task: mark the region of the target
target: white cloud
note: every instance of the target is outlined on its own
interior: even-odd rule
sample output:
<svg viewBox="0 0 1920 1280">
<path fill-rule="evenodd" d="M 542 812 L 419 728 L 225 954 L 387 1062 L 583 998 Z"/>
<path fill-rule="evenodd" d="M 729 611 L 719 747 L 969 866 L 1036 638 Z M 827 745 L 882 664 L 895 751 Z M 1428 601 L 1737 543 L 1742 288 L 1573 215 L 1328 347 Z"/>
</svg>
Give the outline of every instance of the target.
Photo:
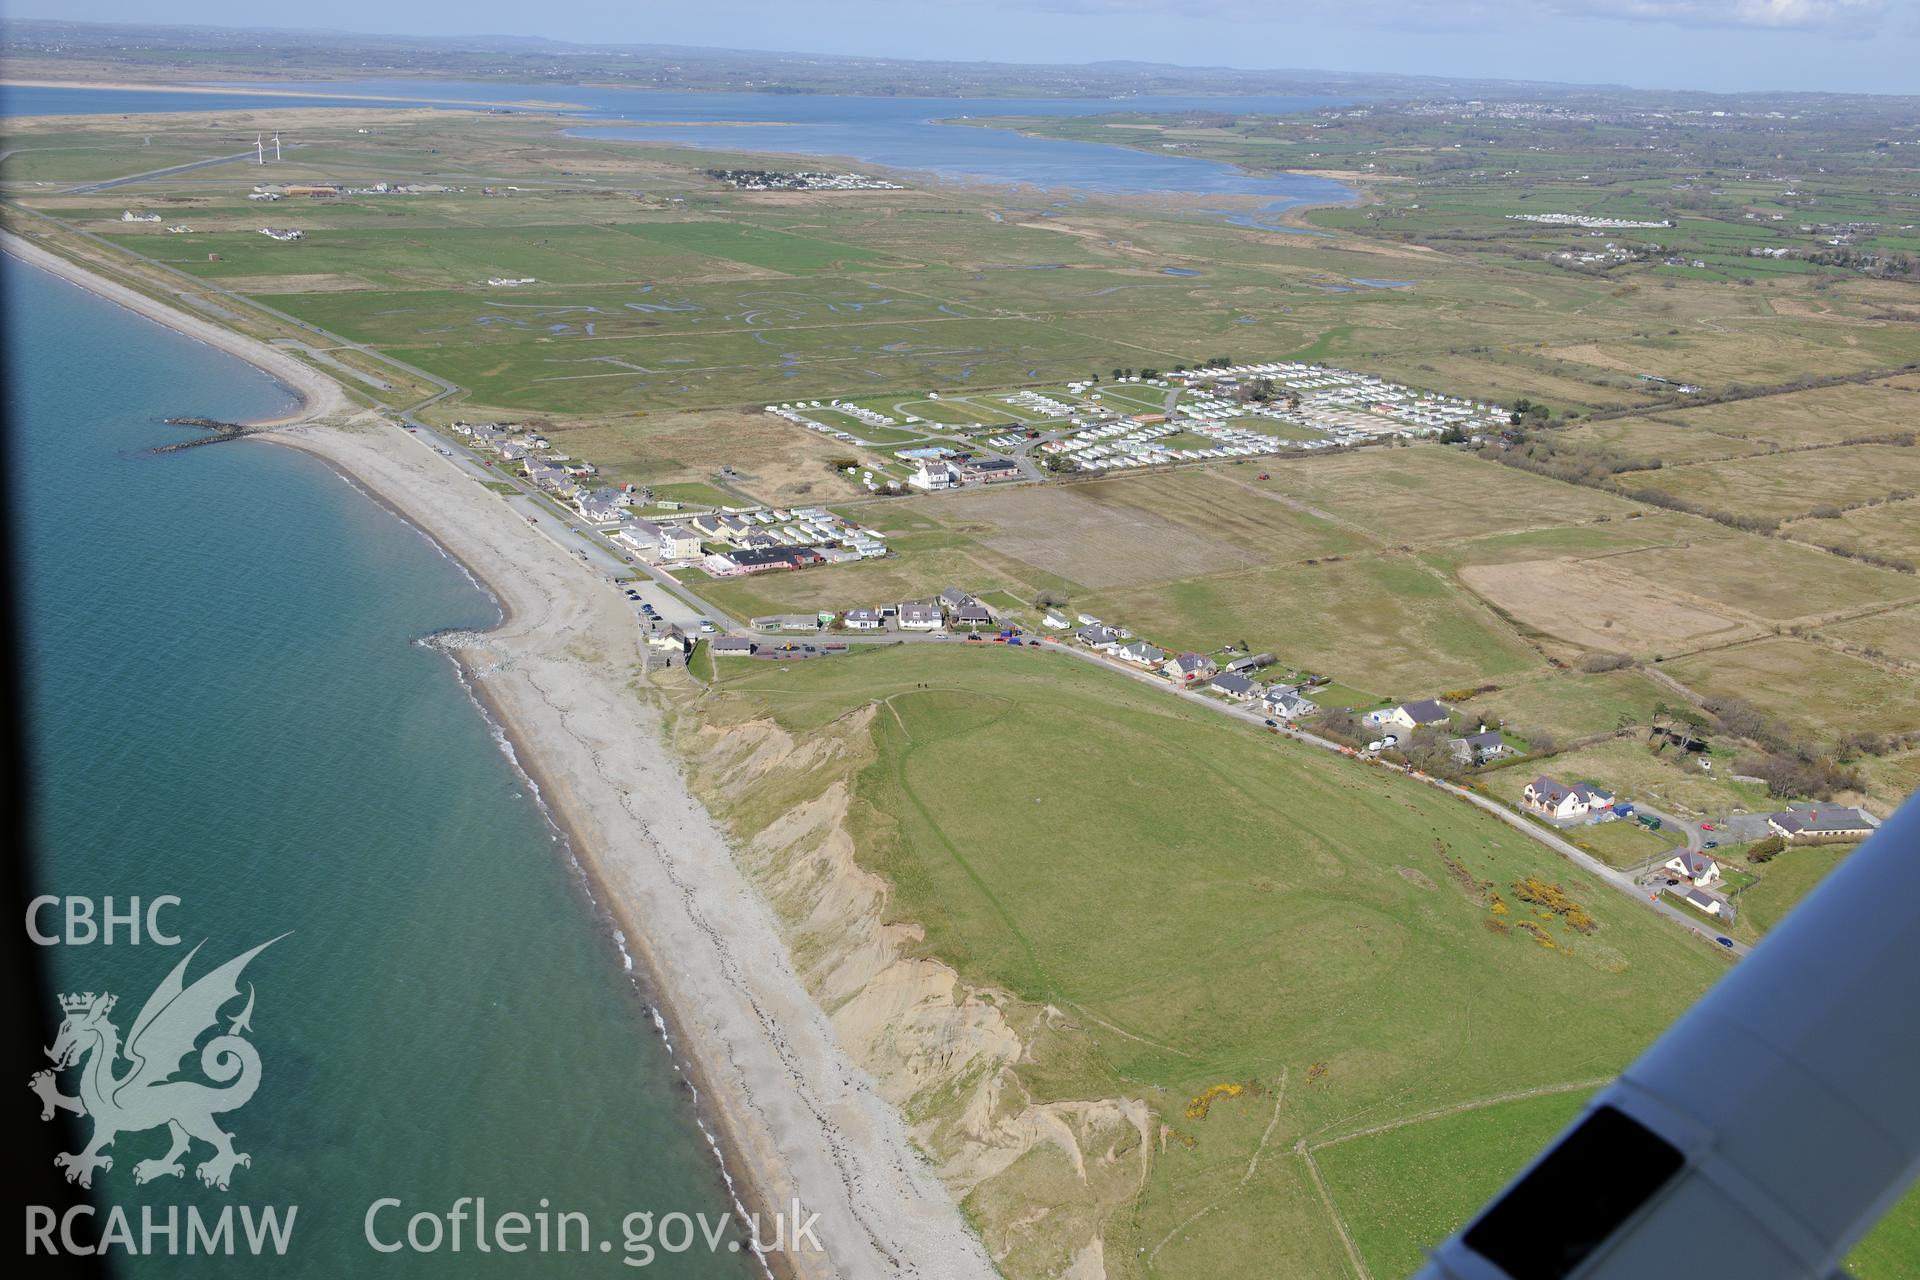
<svg viewBox="0 0 1920 1280">
<path fill-rule="evenodd" d="M 1468 29 L 1494 21 L 1537 16 L 1592 17 L 1671 23 L 1692 26 L 1729 26 L 1767 28 L 1814 28 L 1857 27 L 1897 7 L 1904 7 L 1909 0 L 1469 0 L 1438 7 L 1406 0 L 1350 0 L 1346 7 L 1379 17 L 1420 15 L 1434 22 L 1453 21 Z M 1265 0 L 997 0 L 1004 7 L 1029 7 L 1055 12 L 1141 17 L 1150 16 L 1203 19 L 1281 18 L 1292 6 Z"/>
<path fill-rule="evenodd" d="M 1549 7 L 1564 14 L 1674 23 L 1682 25 L 1769 28 L 1857 28 L 1886 13 L 1887 0 L 1551 0 Z"/>
</svg>

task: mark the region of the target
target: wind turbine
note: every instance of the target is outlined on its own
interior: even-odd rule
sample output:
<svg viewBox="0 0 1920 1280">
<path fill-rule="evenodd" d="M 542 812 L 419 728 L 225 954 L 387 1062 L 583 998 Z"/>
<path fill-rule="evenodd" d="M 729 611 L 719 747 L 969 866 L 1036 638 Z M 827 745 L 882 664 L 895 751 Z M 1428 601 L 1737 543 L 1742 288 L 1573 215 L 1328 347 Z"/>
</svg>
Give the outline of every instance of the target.
<svg viewBox="0 0 1920 1280">
<path fill-rule="evenodd" d="M 256 147 L 257 163 L 264 166 L 263 134 L 256 133 Z"/>
<path fill-rule="evenodd" d="M 275 144 L 276 162 L 280 161 L 282 157 L 281 152 L 281 146 L 280 133 L 277 129 L 274 134 L 273 140 Z"/>
</svg>

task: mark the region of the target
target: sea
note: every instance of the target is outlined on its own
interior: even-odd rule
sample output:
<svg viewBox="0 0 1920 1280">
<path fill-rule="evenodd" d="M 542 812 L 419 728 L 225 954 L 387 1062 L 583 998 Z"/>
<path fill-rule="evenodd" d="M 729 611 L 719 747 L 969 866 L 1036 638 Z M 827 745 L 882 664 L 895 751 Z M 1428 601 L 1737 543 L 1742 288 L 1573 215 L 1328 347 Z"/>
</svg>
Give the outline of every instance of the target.
<svg viewBox="0 0 1920 1280">
<path fill-rule="evenodd" d="M 254 948 L 220 1024 L 242 1017 L 262 1063 L 257 1095 L 221 1120 L 248 1159 L 223 1192 L 194 1177 L 209 1149 L 196 1146 L 182 1175 L 135 1183 L 136 1164 L 165 1154 L 163 1129 L 122 1134 L 95 1183 L 104 1204 L 216 1215 L 237 1205 L 294 1213 L 284 1257 L 109 1255 L 122 1275 L 431 1276 L 616 1275 L 644 1256 L 650 1275 L 733 1278 L 763 1274 L 734 1225 L 684 1251 L 675 1214 L 717 1225 L 736 1204 L 726 1169 L 643 981 L 562 838 L 450 660 L 422 641 L 442 629 L 487 627 L 498 615 L 492 598 L 418 530 L 310 455 L 259 441 L 155 453 L 194 434 L 167 416 L 246 420 L 289 409 L 292 393 L 250 366 L 12 259 L 3 258 L 8 485 L 26 649 L 34 835 L 40 891 L 121 921 L 118 938 L 49 948 L 61 992 L 113 993 L 121 1032 L 180 965 L 186 983 Z M 1251 176 L 1212 161 L 934 123 L 967 114 L 1079 114 L 1112 109 L 1300 110 L 1310 99 L 950 100 L 649 93 L 553 86 L 365 80 L 313 87 L 314 97 L 15 87 L 0 89 L 0 114 L 112 114 L 343 105 L 333 94 L 567 105 L 585 127 L 701 145 L 842 156 L 964 180 L 1124 194 L 1259 195 L 1269 211 L 1347 195 L 1340 185 L 1302 175 Z M 587 1249 L 519 1254 L 476 1249 L 474 1217 L 589 1221 Z M 136 899 L 141 917 L 179 944 L 125 936 Z M 42 915 L 45 930 L 85 938 L 58 907 Z M 22 1075 L 50 1065 L 38 1047 L 26 1047 Z M 451 1214 L 470 1197 L 465 1222 L 457 1252 Z"/>
<path fill-rule="evenodd" d="M 249 365 L 4 256 L 8 483 L 27 664 L 29 747 L 39 893 L 90 902 L 71 929 L 62 906 L 41 912 L 42 933 L 76 941 L 49 948 L 61 992 L 114 993 L 121 1033 L 178 964 L 187 983 L 257 945 L 219 1025 L 245 1012 L 262 1065 L 256 1096 L 220 1121 L 250 1160 L 221 1192 L 195 1179 L 206 1146 L 189 1153 L 185 1174 L 135 1185 L 135 1164 L 166 1153 L 166 1129 L 122 1134 L 94 1185 L 105 1205 L 198 1208 L 211 1223 L 225 1206 L 296 1208 L 285 1257 L 111 1257 L 125 1275 L 426 1276 L 619 1275 L 629 1213 L 725 1215 L 734 1206 L 721 1163 L 619 937 L 451 661 L 419 641 L 441 629 L 487 627 L 499 617 L 493 598 L 420 532 L 308 454 L 248 440 L 157 455 L 154 448 L 198 434 L 162 421 L 176 414 L 245 421 L 290 408 L 292 393 Z M 475 1252 L 471 1225 L 457 1254 L 444 1218 L 461 1197 L 485 1198 L 488 1214 L 586 1213 L 592 1249 L 540 1255 Z M 730 1233 L 717 1251 L 657 1252 L 649 1275 L 742 1278 L 762 1273 Z M 439 1249 L 380 1253 L 367 1240 L 368 1211 L 381 1244 L 403 1242 L 415 1212 L 442 1217 Z M 105 916 L 138 910 L 143 937 L 86 938 Z M 50 1063 L 25 1044 L 12 1067 L 21 1079 Z M 51 1168 L 15 1171 L 28 1191 L 61 1175 Z M 144 936 L 150 919 L 176 946 Z"/>
</svg>

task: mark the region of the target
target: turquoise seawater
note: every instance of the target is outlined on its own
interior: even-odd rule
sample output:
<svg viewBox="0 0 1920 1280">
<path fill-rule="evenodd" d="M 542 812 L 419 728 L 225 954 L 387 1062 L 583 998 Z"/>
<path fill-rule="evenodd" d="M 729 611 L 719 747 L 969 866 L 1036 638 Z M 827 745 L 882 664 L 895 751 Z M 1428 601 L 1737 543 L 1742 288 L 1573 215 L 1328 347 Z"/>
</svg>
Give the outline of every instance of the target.
<svg viewBox="0 0 1920 1280">
<path fill-rule="evenodd" d="M 182 899 L 162 920 L 185 944 L 60 946 L 54 954 L 63 989 L 117 992 L 120 1030 L 191 944 L 204 941 L 193 975 L 283 933 L 245 972 L 255 992 L 251 1037 L 264 1064 L 258 1095 L 222 1120 L 251 1159 L 226 1193 L 201 1186 L 191 1175 L 134 1185 L 133 1164 L 164 1153 L 165 1130 L 121 1135 L 96 1185 L 108 1205 L 299 1206 L 285 1259 L 145 1259 L 124 1268 L 131 1275 L 623 1275 L 620 1222 L 629 1211 L 723 1213 L 732 1205 L 690 1098 L 578 873 L 446 658 L 413 642 L 440 627 L 489 625 L 493 602 L 421 534 L 308 456 L 264 443 L 235 443 L 155 457 L 149 448 L 190 434 L 160 421 L 178 413 L 237 420 L 286 406 L 289 393 L 247 365 L 5 258 L 10 496 L 21 568 L 40 891 L 96 899 Z M 410 1212 L 444 1213 L 461 1196 L 486 1196 L 489 1213 L 577 1210 L 591 1215 L 595 1251 L 554 1255 L 459 1252 L 376 1254 L 362 1236 L 368 1207 L 387 1196 L 406 1206 L 379 1219 L 382 1238 L 398 1237 Z M 655 1257 L 649 1274 L 743 1277 L 758 1268 L 723 1247 Z M 47 1065 L 36 1048 L 22 1046 L 21 1074 Z"/>
</svg>

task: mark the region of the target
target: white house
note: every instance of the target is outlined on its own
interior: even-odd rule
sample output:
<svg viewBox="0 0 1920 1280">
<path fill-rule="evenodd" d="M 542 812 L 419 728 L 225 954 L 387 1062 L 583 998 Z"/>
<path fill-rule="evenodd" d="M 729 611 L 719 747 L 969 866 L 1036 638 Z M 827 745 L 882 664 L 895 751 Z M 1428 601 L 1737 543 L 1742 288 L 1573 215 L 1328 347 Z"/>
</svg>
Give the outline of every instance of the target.
<svg viewBox="0 0 1920 1280">
<path fill-rule="evenodd" d="M 859 630 L 872 631 L 884 629 L 885 619 L 879 611 L 869 608 L 858 608 L 847 611 L 844 618 L 846 627 L 851 630 Z"/>
<path fill-rule="evenodd" d="M 628 519 L 611 535 L 612 539 L 626 544 L 645 559 L 652 560 L 659 558 L 661 551 L 661 527 L 649 521 L 634 519 Z"/>
<path fill-rule="evenodd" d="M 1531 810 L 1561 821 L 1586 818 L 1604 810 L 1611 805 L 1613 798 L 1611 794 L 1585 784 L 1565 785 L 1543 775 L 1528 783 L 1523 792 L 1523 804 Z"/>
<path fill-rule="evenodd" d="M 898 612 L 899 624 L 902 629 L 917 631 L 938 631 L 944 626 L 944 617 L 938 605 L 930 602 L 905 602 L 900 605 Z"/>
<path fill-rule="evenodd" d="M 1665 864 L 1666 869 L 1687 880 L 1696 888 L 1707 888 L 1721 879 L 1721 872 L 1716 860 L 1703 852 L 1692 850 L 1684 850 Z"/>
<path fill-rule="evenodd" d="M 1296 689 L 1276 687 L 1268 692 L 1262 703 L 1268 714 L 1277 718 L 1292 720 L 1311 714 L 1318 709 L 1314 703 L 1300 695 Z"/>
<path fill-rule="evenodd" d="M 1409 732 L 1419 727 L 1446 724 L 1450 719 L 1450 712 L 1443 704 L 1435 700 L 1423 700 L 1369 713 L 1363 719 L 1367 724 L 1385 727 L 1394 727 Z"/>
<path fill-rule="evenodd" d="M 923 459 L 917 465 L 914 471 L 908 478 L 908 484 L 912 487 L 927 491 L 936 491 L 960 487 L 961 481 L 960 472 L 948 461 Z"/>
<path fill-rule="evenodd" d="M 1054 630 L 1064 630 L 1068 625 L 1067 620 L 1051 612 L 1044 614 L 1042 621 L 1044 626 Z"/>
<path fill-rule="evenodd" d="M 693 558 L 701 553 L 702 541 L 698 534 L 687 526 L 678 524 L 660 525 L 660 559 L 665 560 L 676 560 Z"/>
<path fill-rule="evenodd" d="M 1167 657 L 1164 651 L 1144 641 L 1137 640 L 1132 642 L 1109 647 L 1108 651 L 1121 660 L 1148 667 L 1156 667 L 1165 662 Z"/>
</svg>

